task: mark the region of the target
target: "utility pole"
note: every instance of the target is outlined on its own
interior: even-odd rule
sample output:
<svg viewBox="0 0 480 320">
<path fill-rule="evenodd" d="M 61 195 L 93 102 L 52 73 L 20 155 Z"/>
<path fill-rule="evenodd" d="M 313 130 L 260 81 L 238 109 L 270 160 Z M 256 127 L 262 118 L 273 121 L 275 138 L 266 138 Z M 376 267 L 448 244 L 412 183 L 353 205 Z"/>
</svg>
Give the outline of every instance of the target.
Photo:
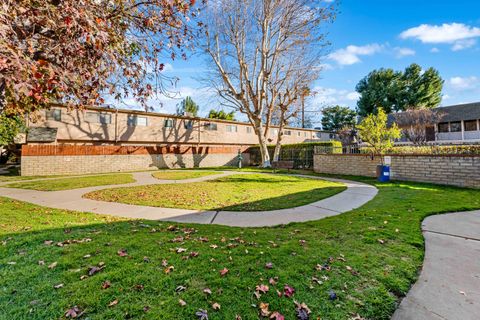
<svg viewBox="0 0 480 320">
<path fill-rule="evenodd" d="M 304 87 L 302 88 L 301 101 L 302 117 L 301 121 L 302 125 L 302 128 L 305 128 L 305 96 L 311 95 L 310 94 L 310 88 L 306 87 Z"/>
</svg>

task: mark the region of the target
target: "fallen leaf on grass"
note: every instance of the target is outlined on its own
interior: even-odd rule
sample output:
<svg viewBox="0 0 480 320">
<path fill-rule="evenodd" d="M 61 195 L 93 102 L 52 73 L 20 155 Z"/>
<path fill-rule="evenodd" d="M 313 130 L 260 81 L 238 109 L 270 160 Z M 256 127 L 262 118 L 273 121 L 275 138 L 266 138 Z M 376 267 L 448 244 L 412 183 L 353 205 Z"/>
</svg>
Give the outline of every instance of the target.
<svg viewBox="0 0 480 320">
<path fill-rule="evenodd" d="M 284 288 L 284 293 L 283 291 L 284 296 L 288 298 L 292 296 L 293 296 L 294 292 L 295 294 L 295 289 L 292 287 L 288 285 L 285 285 Z"/>
<path fill-rule="evenodd" d="M 269 287 L 267 285 L 261 284 L 256 286 L 256 290 L 257 292 L 266 293 L 269 291 Z"/>
<path fill-rule="evenodd" d="M 186 290 L 186 287 L 181 285 L 179 286 L 177 286 L 175 290 L 176 293 L 181 292 Z"/>
<path fill-rule="evenodd" d="M 197 316 L 198 320 L 208 320 L 208 314 L 207 310 L 200 309 L 194 314 Z"/>
<path fill-rule="evenodd" d="M 277 311 L 276 311 L 271 314 L 270 319 L 277 320 L 284 320 L 285 318 L 284 316 Z"/>
<path fill-rule="evenodd" d="M 187 304 L 184 300 L 180 299 L 179 300 L 179 305 L 182 306 L 182 307 L 187 305 Z"/>
<path fill-rule="evenodd" d="M 229 271 L 227 268 L 223 268 L 225 269 L 220 270 L 220 274 L 221 276 L 225 276 Z"/>
<path fill-rule="evenodd" d="M 308 320 L 310 315 L 311 311 L 305 303 L 299 303 L 296 301 L 294 301 L 296 307 L 297 319 L 302 320 Z"/>
<path fill-rule="evenodd" d="M 215 310 L 220 310 L 221 306 L 221 305 L 215 302 L 215 303 L 212 304 L 212 308 Z"/>
<path fill-rule="evenodd" d="M 60 284 L 54 285 L 55 290 L 56 289 L 59 289 L 65 286 L 64 285 L 63 283 Z"/>
<path fill-rule="evenodd" d="M 337 299 L 337 297 L 336 293 L 332 290 L 330 290 L 329 293 L 329 299 L 332 300 L 332 301 Z"/>
<path fill-rule="evenodd" d="M 112 302 L 110 302 L 108 306 L 111 307 L 112 307 L 118 304 L 119 301 L 117 299 L 113 300 Z"/>
<path fill-rule="evenodd" d="M 126 250 L 127 249 L 122 249 L 117 252 L 118 256 L 123 257 L 127 256 L 128 254 Z"/>
<path fill-rule="evenodd" d="M 275 286 L 277 284 L 278 278 L 279 277 L 274 277 L 276 278 L 270 278 L 269 280 L 269 284 L 273 286 Z"/>
<path fill-rule="evenodd" d="M 88 271 L 88 275 L 91 276 L 99 272 L 105 268 L 105 264 L 102 262 L 101 262 L 97 265 L 99 266 L 94 266 L 90 267 Z"/>
<path fill-rule="evenodd" d="M 260 306 L 260 316 L 263 317 L 267 317 L 269 316 L 271 312 L 269 310 L 269 305 L 270 304 L 266 303 L 261 302 L 259 308 Z"/>
<path fill-rule="evenodd" d="M 76 306 L 75 306 L 70 309 L 68 309 L 65 313 L 65 317 L 68 318 L 77 318 L 82 316 L 84 312 L 79 308 Z"/>
<path fill-rule="evenodd" d="M 48 266 L 48 269 L 54 269 L 57 265 L 59 263 L 56 262 L 54 262 Z"/>
<path fill-rule="evenodd" d="M 273 263 L 271 262 L 269 262 L 265 264 L 265 268 L 268 269 L 272 269 L 273 267 Z"/>
<path fill-rule="evenodd" d="M 110 281 L 107 280 L 103 282 L 101 287 L 102 289 L 106 289 L 110 287 L 111 285 Z"/>
<path fill-rule="evenodd" d="M 176 248 L 176 253 L 182 253 L 186 251 L 186 249 L 184 248 Z"/>
<path fill-rule="evenodd" d="M 164 272 L 167 274 L 171 273 L 174 269 L 174 266 L 170 266 L 166 268 L 165 267 Z"/>
<path fill-rule="evenodd" d="M 203 288 L 203 293 L 210 295 L 212 294 L 212 293 L 211 289 L 207 288 L 205 288 L 204 290 Z"/>
</svg>

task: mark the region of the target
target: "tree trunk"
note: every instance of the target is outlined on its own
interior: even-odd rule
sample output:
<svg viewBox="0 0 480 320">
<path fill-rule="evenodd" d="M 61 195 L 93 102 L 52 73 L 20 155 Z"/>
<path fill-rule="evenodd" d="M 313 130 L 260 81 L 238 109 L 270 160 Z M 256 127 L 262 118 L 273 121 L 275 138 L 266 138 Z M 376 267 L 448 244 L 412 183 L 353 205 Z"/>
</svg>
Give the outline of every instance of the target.
<svg viewBox="0 0 480 320">
<path fill-rule="evenodd" d="M 273 161 L 278 161 L 279 159 L 281 148 L 281 143 L 283 135 L 284 122 L 283 118 L 284 116 L 282 112 L 280 124 L 278 130 L 277 140 L 275 148 L 273 157 Z"/>
<path fill-rule="evenodd" d="M 261 121 L 262 120 L 257 120 L 254 122 L 255 126 L 255 130 L 259 141 L 260 155 L 261 153 L 262 162 L 261 167 L 266 168 L 270 168 L 271 166 L 270 157 L 267 146 L 267 142 L 265 136 L 264 136 L 262 131 L 263 127 Z"/>
</svg>

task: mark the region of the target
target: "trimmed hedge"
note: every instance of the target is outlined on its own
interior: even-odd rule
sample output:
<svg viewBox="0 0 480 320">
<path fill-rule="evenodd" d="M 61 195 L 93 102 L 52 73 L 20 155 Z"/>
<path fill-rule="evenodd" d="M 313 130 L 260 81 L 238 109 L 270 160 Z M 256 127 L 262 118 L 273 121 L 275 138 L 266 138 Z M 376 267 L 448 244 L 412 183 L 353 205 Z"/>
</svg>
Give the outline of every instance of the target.
<svg viewBox="0 0 480 320">
<path fill-rule="evenodd" d="M 313 156 L 315 152 L 315 147 L 319 146 L 327 148 L 329 150 L 334 150 L 330 153 L 341 153 L 342 147 L 341 141 L 333 141 L 310 142 L 294 144 L 286 144 L 281 147 L 279 158 L 281 160 L 294 161 L 294 168 L 304 168 L 306 169 L 313 168 Z M 260 165 L 261 161 L 260 150 L 259 146 L 249 147 L 247 152 L 250 153 L 250 161 L 252 165 Z M 270 156 L 273 160 L 273 156 L 275 145 L 269 145 L 267 146 Z"/>
</svg>

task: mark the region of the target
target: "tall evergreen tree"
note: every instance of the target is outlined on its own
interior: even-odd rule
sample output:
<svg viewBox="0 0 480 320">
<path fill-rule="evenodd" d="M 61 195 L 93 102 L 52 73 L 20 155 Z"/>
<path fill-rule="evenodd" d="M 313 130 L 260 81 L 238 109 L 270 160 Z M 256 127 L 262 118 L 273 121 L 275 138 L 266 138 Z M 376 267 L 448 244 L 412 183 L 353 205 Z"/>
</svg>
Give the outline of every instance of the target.
<svg viewBox="0 0 480 320">
<path fill-rule="evenodd" d="M 183 99 L 177 107 L 177 115 L 185 115 L 185 113 L 188 113 L 195 117 L 198 115 L 199 107 L 193 100 L 190 96 L 188 96 L 184 99 Z"/>
<path fill-rule="evenodd" d="M 323 130 L 337 132 L 345 127 L 353 127 L 356 123 L 356 119 L 357 115 L 355 111 L 347 107 L 343 107 L 338 105 L 334 106 L 327 107 L 322 110 L 322 119 L 321 121 Z"/>
<path fill-rule="evenodd" d="M 357 84 L 356 90 L 361 96 L 357 104 L 357 110 L 360 116 L 365 116 L 377 112 L 380 107 L 387 113 L 403 111 L 410 109 L 427 108 L 435 108 L 441 103 L 441 94 L 444 82 L 436 69 L 430 68 L 424 71 L 418 64 L 412 64 L 406 68 L 404 72 L 396 71 L 392 69 L 384 69 L 374 70 Z"/>
</svg>

